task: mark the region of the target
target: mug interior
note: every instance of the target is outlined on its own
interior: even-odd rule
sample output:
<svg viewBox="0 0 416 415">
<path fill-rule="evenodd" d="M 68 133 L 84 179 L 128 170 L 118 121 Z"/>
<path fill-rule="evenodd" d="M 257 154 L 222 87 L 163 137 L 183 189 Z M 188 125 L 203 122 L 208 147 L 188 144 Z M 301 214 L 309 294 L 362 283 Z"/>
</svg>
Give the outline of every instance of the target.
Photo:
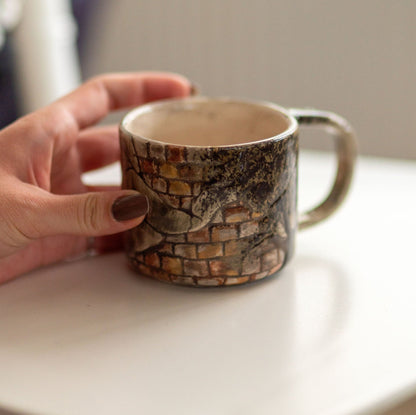
<svg viewBox="0 0 416 415">
<path fill-rule="evenodd" d="M 263 104 L 253 102 L 235 101 L 227 99 L 215 99 L 195 97 L 161 102 L 140 107 L 128 114 L 122 122 L 122 127 L 131 134 L 151 140 L 177 145 L 198 146 L 226 146 L 243 144 L 260 141 L 286 133 L 293 126 L 294 120 L 278 107 L 267 103 Z"/>
</svg>

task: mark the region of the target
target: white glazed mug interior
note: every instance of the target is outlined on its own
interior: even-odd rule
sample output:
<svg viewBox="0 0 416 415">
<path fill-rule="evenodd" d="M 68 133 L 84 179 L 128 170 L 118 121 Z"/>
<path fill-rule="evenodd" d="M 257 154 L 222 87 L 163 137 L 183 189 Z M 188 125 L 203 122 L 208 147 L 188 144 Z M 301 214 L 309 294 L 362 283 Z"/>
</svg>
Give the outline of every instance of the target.
<svg viewBox="0 0 416 415">
<path fill-rule="evenodd" d="M 232 146 L 252 143 L 291 134 L 297 125 L 296 120 L 288 114 L 286 110 L 270 103 L 239 100 L 233 100 L 226 98 L 212 98 L 196 97 L 183 100 L 169 100 L 142 106 L 128 114 L 122 122 L 122 128 L 132 135 L 154 141 L 183 146 L 201 146 L 205 147 L 214 146 Z"/>
</svg>

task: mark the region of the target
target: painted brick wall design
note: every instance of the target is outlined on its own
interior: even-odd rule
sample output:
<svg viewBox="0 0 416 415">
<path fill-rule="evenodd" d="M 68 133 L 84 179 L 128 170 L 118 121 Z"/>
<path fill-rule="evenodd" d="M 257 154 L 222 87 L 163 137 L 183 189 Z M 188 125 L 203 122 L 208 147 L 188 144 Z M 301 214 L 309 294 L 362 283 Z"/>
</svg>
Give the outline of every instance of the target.
<svg viewBox="0 0 416 415">
<path fill-rule="evenodd" d="M 135 160 L 136 172 L 148 187 L 158 194 L 159 197 L 168 205 L 186 212 L 191 212 L 193 197 L 198 196 L 201 191 L 201 186 L 204 182 L 205 168 L 197 159 L 190 163 L 188 161 L 187 152 L 185 148 L 170 146 L 163 146 L 156 143 L 143 143 L 137 142 L 131 144 L 135 150 Z"/>
<path fill-rule="evenodd" d="M 129 260 L 132 266 L 143 274 L 160 280 L 184 285 L 211 286 L 239 284 L 264 278 L 277 272 L 285 262 L 287 254 L 284 248 L 288 237 L 286 230 L 287 226 L 283 218 L 278 224 L 279 234 L 269 232 L 268 217 L 262 212 L 256 211 L 244 205 L 243 201 L 234 200 L 215 212 L 206 225 L 194 231 L 179 233 L 170 232 L 162 233 L 147 221 L 130 234 L 130 238 L 144 240 L 149 239 L 154 241 L 156 236 L 157 243 L 139 251 L 134 250 L 129 253 Z M 200 150 L 193 152 L 192 148 L 165 146 L 151 142 L 140 142 L 129 140 L 130 149 L 134 156 L 125 161 L 123 168 L 131 174 L 126 174 L 127 180 L 134 181 L 134 187 L 147 194 L 154 209 L 158 209 L 157 215 L 164 215 L 163 208 L 172 207 L 184 213 L 192 230 L 195 205 L 208 179 L 207 169 L 211 168 L 212 154 L 202 159 Z M 259 240 L 259 234 L 264 236 Z"/>
<path fill-rule="evenodd" d="M 258 217 L 243 206 L 236 204 L 226 207 L 221 215 L 217 215 L 217 221 L 197 231 L 178 236 L 174 235 L 166 236 L 162 244 L 146 252 L 135 254 L 130 259 L 141 273 L 164 281 L 177 283 L 185 285 L 201 285 L 208 286 L 240 284 L 246 282 L 258 280 L 275 273 L 282 267 L 285 259 L 285 253 L 276 240 L 269 238 L 257 247 L 257 251 L 250 254 L 245 251 L 251 246 L 252 236 L 258 232 L 262 217 Z M 261 252 L 260 256 L 256 255 Z"/>
</svg>

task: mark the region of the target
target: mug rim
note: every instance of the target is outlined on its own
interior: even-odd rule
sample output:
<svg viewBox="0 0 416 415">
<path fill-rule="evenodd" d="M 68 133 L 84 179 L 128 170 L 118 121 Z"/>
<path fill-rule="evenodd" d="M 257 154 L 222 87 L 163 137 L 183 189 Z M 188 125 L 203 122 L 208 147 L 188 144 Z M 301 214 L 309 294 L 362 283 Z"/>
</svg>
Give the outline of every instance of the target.
<svg viewBox="0 0 416 415">
<path fill-rule="evenodd" d="M 243 147 L 252 145 L 256 145 L 273 141 L 279 141 L 291 136 L 298 130 L 298 123 L 295 117 L 291 114 L 289 110 L 269 101 L 243 98 L 221 97 L 193 96 L 165 99 L 147 103 L 134 108 L 127 112 L 123 117 L 118 127 L 124 134 L 150 142 L 184 148 L 230 148 Z M 276 135 L 268 137 L 263 139 L 235 144 L 215 145 L 193 145 L 179 144 L 158 140 L 135 133 L 127 129 L 127 125 L 130 121 L 138 116 L 151 112 L 158 107 L 162 107 L 177 103 L 192 103 L 207 102 L 210 101 L 218 101 L 222 103 L 239 103 L 248 104 L 270 109 L 284 115 L 288 121 L 289 125 L 284 131 Z"/>
</svg>

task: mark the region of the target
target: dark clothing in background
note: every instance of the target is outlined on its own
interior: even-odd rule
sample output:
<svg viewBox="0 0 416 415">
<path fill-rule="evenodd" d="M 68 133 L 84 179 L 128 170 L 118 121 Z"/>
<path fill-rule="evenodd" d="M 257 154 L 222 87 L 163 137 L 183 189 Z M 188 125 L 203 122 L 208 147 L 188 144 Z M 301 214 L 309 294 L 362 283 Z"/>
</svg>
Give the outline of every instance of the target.
<svg viewBox="0 0 416 415">
<path fill-rule="evenodd" d="M 18 109 L 18 98 L 16 84 L 16 80 L 14 76 L 13 48 L 10 35 L 6 35 L 6 42 L 0 50 L 0 129 L 14 121 L 20 115 Z M 83 56 L 83 48 L 84 40 L 87 35 L 89 20 L 90 15 L 100 2 L 100 0 L 72 0 L 72 4 L 73 14 L 78 26 L 78 31 L 77 46 L 80 53 L 81 60 Z"/>
<path fill-rule="evenodd" d="M 0 128 L 2 128 L 15 120 L 18 116 L 17 107 L 17 97 L 13 75 L 13 65 L 12 50 L 9 38 L 6 36 L 6 41 L 3 47 L 0 51 Z"/>
</svg>

